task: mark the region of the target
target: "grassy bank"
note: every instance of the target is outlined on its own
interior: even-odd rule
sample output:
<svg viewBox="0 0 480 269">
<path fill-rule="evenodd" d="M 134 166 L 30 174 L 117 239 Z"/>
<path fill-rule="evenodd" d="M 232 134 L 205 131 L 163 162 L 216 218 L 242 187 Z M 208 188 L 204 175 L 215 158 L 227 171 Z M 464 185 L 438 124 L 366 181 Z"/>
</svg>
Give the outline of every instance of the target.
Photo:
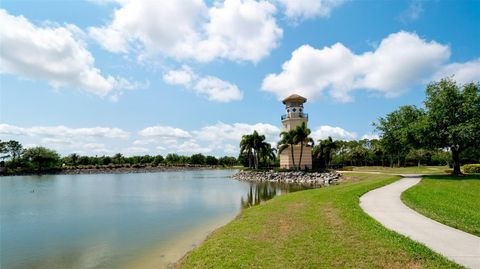
<svg viewBox="0 0 480 269">
<path fill-rule="evenodd" d="M 417 167 L 419 166 L 405 167 L 396 167 L 390 168 L 392 167 L 372 166 L 356 166 L 352 167 L 352 171 L 367 172 L 377 172 L 389 174 L 445 174 L 445 172 L 451 169 L 447 166 L 423 166 Z"/>
<path fill-rule="evenodd" d="M 347 181 L 337 186 L 298 192 L 276 198 L 261 205 L 244 210 L 235 220 L 212 234 L 201 246 L 187 255 L 178 265 L 182 268 L 329 268 L 461 268 L 425 247 L 386 229 L 363 212 L 359 206 L 359 197 L 370 190 L 390 183 L 400 178 L 395 176 L 358 174 L 360 175 L 349 175 Z"/>
<path fill-rule="evenodd" d="M 406 191 L 402 195 L 402 200 L 410 207 L 422 214 L 447 225 L 480 236 L 480 175 L 472 175 L 464 177 L 438 176 L 425 176 L 420 183 Z"/>
</svg>

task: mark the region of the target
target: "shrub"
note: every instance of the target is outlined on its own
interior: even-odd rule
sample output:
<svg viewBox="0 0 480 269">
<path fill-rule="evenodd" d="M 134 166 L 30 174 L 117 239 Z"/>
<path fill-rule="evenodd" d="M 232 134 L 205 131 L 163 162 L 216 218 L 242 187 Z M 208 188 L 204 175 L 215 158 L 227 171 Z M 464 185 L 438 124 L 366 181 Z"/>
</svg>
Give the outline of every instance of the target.
<svg viewBox="0 0 480 269">
<path fill-rule="evenodd" d="M 480 164 L 468 164 L 461 167 L 463 168 L 463 172 L 466 173 L 480 173 Z"/>
</svg>

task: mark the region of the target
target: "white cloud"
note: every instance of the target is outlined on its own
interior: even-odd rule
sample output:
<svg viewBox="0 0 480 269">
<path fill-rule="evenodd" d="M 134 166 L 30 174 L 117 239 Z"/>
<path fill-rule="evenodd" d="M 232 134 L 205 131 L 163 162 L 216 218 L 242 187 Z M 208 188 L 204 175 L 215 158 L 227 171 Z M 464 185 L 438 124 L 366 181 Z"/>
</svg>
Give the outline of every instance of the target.
<svg viewBox="0 0 480 269">
<path fill-rule="evenodd" d="M 149 137 L 170 138 L 189 138 L 191 137 L 190 133 L 182 129 L 168 126 L 153 126 L 145 128 L 138 132 L 140 136 Z"/>
<path fill-rule="evenodd" d="M 208 100 L 218 102 L 229 102 L 243 99 L 243 93 L 239 90 L 237 86 L 227 81 L 225 81 L 213 76 L 208 76 L 202 77 L 196 74 L 187 66 L 182 66 L 182 68 L 177 70 L 171 70 L 164 74 L 163 79 L 167 84 L 175 85 L 179 85 L 193 91 L 201 96 L 205 96 Z"/>
<path fill-rule="evenodd" d="M 183 65 L 181 69 L 175 70 L 170 70 L 166 73 L 164 74 L 163 79 L 167 84 L 185 86 L 183 87 L 190 88 L 194 80 L 196 80 L 198 76 L 195 74 L 189 66 Z"/>
<path fill-rule="evenodd" d="M 13 139 L 17 140 L 26 145 L 44 146 L 58 151 L 63 154 L 75 153 L 92 155 L 103 154 L 109 154 L 113 153 L 111 144 L 118 143 L 122 144 L 130 138 L 130 134 L 118 128 L 99 127 L 87 128 L 71 128 L 63 126 L 44 126 L 22 127 L 6 124 L 0 124 L 0 133 L 2 140 Z"/>
<path fill-rule="evenodd" d="M 356 139 L 357 135 L 355 132 L 351 132 L 344 129 L 340 127 L 335 127 L 327 125 L 323 125 L 314 130 L 311 135 L 314 140 L 316 141 L 322 139 L 327 139 L 329 136 L 333 138 L 331 139 L 338 140 L 351 140 Z"/>
<path fill-rule="evenodd" d="M 434 73 L 441 68 L 443 63 L 450 57 L 450 50 L 448 46 L 440 44 L 434 41 L 427 42 L 415 34 L 401 31 L 390 35 L 383 40 L 376 50 L 366 52 L 362 54 L 356 54 L 340 43 L 321 49 L 316 49 L 308 45 L 303 45 L 293 52 L 291 58 L 282 65 L 282 72 L 278 74 L 268 74 L 262 82 L 262 89 L 274 93 L 280 99 L 294 92 L 309 98 L 318 98 L 327 91 L 334 98 L 344 102 L 353 100 L 350 94 L 353 90 L 364 89 L 381 93 L 388 97 L 394 97 L 400 95 L 409 88 L 431 78 Z"/>
<path fill-rule="evenodd" d="M 0 34 L 1 45 L 0 56 L 1 62 L 0 73 L 13 74 L 24 78 L 36 80 L 44 80 L 54 87 L 67 87 L 81 89 L 99 96 L 103 97 L 116 91 L 138 88 L 140 84 L 130 82 L 123 78 L 115 78 L 111 76 L 103 76 L 100 71 L 94 64 L 95 60 L 82 41 L 76 37 L 83 34 L 79 28 L 73 25 L 40 27 L 32 24 L 24 16 L 11 16 L 5 9 L 0 9 L 0 23 L 2 27 Z"/>
<path fill-rule="evenodd" d="M 453 63 L 446 65 L 435 74 L 434 77 L 437 80 L 441 79 L 441 78 L 454 76 L 455 80 L 460 83 L 467 83 L 475 81 L 478 82 L 480 81 L 480 59 L 476 59 L 463 63 Z"/>
<path fill-rule="evenodd" d="M 326 17 L 330 16 L 332 9 L 343 4 L 346 1 L 342 0 L 275 0 L 279 3 L 285 8 L 285 15 L 290 18 L 295 20 L 302 19 L 310 19 L 316 17 Z"/>
<path fill-rule="evenodd" d="M 84 138 L 99 138 L 122 139 L 129 139 L 129 133 L 118 128 L 99 127 L 87 128 L 71 128 L 63 126 L 36 126 L 27 128 L 6 124 L 0 124 L 0 134 L 11 135 L 39 136 L 52 137 Z"/>
<path fill-rule="evenodd" d="M 215 1 L 213 6 L 209 7 L 201 0 L 162 1 L 138 0 L 118 0 L 119 8 L 115 10 L 113 19 L 109 24 L 102 27 L 93 27 L 89 29 L 90 35 L 100 43 L 106 50 L 117 53 L 138 52 L 141 59 L 157 55 L 179 59 L 193 59 L 199 61 L 209 61 L 219 58 L 232 60 L 257 62 L 268 54 L 278 45 L 278 41 L 282 36 L 282 29 L 278 27 L 273 16 L 276 11 L 275 6 L 266 1 L 238 0 Z"/>
<path fill-rule="evenodd" d="M 264 123 L 251 124 L 241 123 L 227 124 L 220 122 L 218 124 L 206 126 L 197 131 L 193 132 L 196 138 L 200 140 L 215 142 L 220 142 L 231 141 L 240 142 L 242 136 L 246 134 L 250 134 L 256 130 L 260 134 L 265 135 L 268 141 L 274 141 L 278 140 L 278 136 L 281 130 L 276 126 L 270 124 Z"/>
<path fill-rule="evenodd" d="M 195 140 L 191 139 L 191 140 L 186 141 L 177 145 L 173 145 L 169 148 L 181 153 L 208 153 L 212 151 L 212 148 L 208 147 L 203 147 L 198 144 Z"/>
</svg>

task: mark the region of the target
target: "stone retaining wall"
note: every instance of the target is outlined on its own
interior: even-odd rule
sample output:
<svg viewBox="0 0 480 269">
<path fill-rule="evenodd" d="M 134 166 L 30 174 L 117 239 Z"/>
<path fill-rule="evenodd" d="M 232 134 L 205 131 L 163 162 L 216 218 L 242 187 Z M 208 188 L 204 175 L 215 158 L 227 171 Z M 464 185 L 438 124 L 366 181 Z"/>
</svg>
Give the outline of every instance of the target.
<svg viewBox="0 0 480 269">
<path fill-rule="evenodd" d="M 232 178 L 243 181 L 271 182 L 293 183 L 326 185 L 335 184 L 341 180 L 341 175 L 336 172 L 326 172 L 322 173 L 316 172 L 285 172 L 263 171 L 241 171 L 231 176 Z"/>
</svg>

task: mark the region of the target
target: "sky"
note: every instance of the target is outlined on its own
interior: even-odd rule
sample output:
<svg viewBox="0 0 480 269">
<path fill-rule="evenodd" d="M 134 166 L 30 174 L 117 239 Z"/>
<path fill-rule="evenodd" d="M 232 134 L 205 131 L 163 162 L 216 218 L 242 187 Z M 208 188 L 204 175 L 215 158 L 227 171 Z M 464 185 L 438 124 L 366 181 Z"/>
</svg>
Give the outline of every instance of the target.
<svg viewBox="0 0 480 269">
<path fill-rule="evenodd" d="M 314 139 L 333 138 L 347 140 L 378 137 L 371 123 L 402 105 L 422 105 L 427 83 L 449 76 L 461 83 L 480 81 L 480 1 L 358 1 L 336 0 L 237 0 L 215 1 L 191 0 L 162 1 L 146 0 L 89 0 L 83 1 L 1 0 L 0 8 L 0 140 L 19 140 L 26 147 L 43 146 L 57 150 L 60 154 L 112 155 L 118 152 L 128 156 L 135 155 L 177 153 L 187 155 L 198 153 L 219 156 L 237 156 L 240 137 L 255 130 L 265 135 L 268 141 L 274 144 L 278 141 L 284 107 L 280 100 L 293 93 L 306 97 L 305 111 L 310 115 L 308 124 Z"/>
</svg>

